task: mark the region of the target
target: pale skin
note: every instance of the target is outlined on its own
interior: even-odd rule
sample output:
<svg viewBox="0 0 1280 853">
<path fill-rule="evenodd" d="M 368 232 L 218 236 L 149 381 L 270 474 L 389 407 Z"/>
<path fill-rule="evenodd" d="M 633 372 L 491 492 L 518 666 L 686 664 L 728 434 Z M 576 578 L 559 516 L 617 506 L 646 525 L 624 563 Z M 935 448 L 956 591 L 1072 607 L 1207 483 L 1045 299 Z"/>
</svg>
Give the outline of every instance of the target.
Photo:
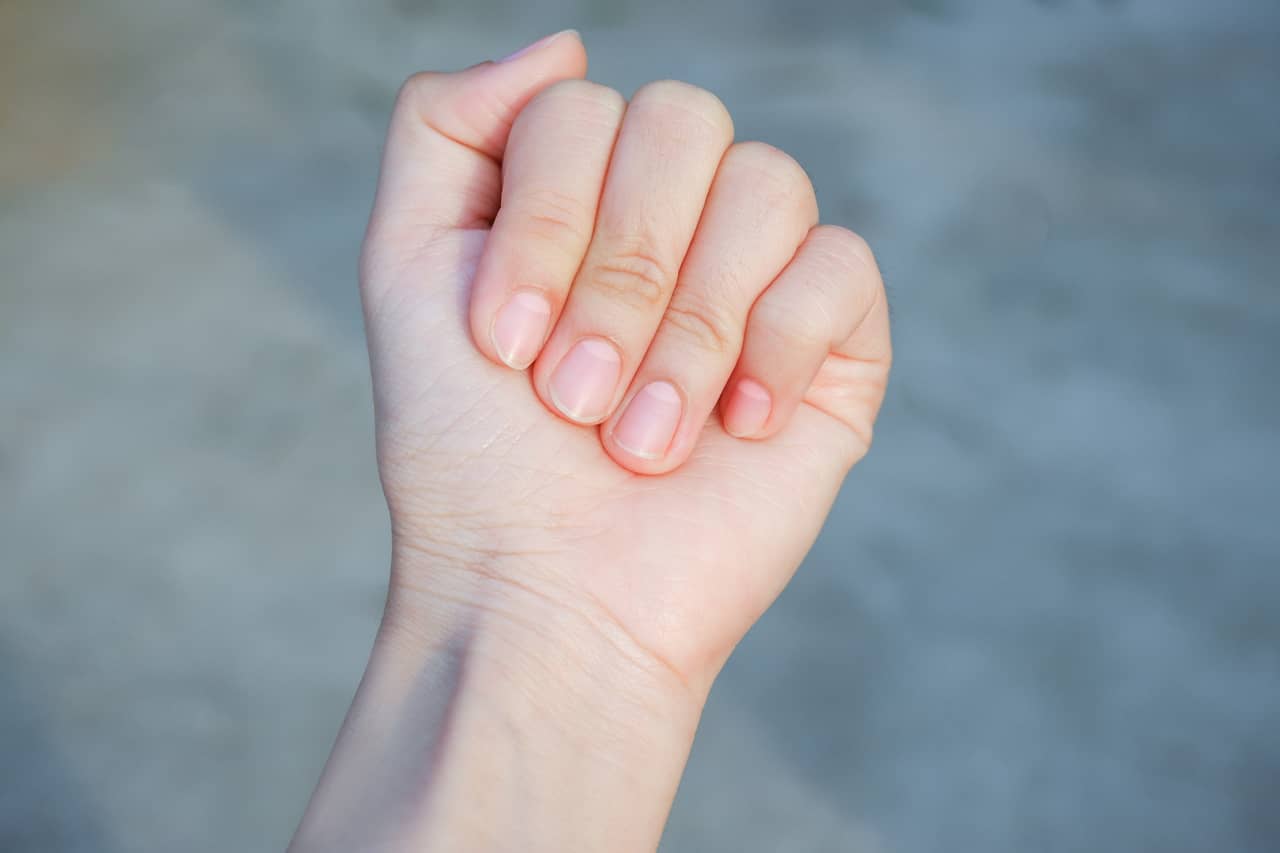
<svg viewBox="0 0 1280 853">
<path fill-rule="evenodd" d="M 735 645 L 784 587 L 814 540 L 848 470 L 867 452 L 891 365 L 888 312 L 879 272 L 865 241 L 845 229 L 820 224 L 814 191 L 803 169 L 783 152 L 757 142 L 735 142 L 730 114 L 713 94 L 665 80 L 624 96 L 586 80 L 586 49 L 572 31 L 549 37 L 506 60 L 409 79 L 397 98 L 361 264 L 361 284 L 374 383 L 379 469 L 392 521 L 393 561 L 386 612 L 363 681 L 292 845 L 292 850 L 647 851 L 656 849 L 711 684 Z"/>
</svg>

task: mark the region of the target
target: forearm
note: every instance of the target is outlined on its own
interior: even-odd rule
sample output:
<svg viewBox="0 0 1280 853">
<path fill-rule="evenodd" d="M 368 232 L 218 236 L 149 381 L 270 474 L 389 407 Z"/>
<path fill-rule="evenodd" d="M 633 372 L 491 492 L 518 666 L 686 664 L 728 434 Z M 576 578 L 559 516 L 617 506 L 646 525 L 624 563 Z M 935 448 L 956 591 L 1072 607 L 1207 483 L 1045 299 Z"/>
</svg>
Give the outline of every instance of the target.
<svg viewBox="0 0 1280 853">
<path fill-rule="evenodd" d="M 642 851 L 655 849 L 691 745 L 703 697 L 634 646 L 602 614 L 563 607 L 552 597 L 493 579 L 491 574 L 437 568 L 412 575 L 429 579 L 430 588 L 394 586 L 364 679 L 291 849 L 298 851 L 366 849 L 405 850 L 575 850 Z"/>
</svg>

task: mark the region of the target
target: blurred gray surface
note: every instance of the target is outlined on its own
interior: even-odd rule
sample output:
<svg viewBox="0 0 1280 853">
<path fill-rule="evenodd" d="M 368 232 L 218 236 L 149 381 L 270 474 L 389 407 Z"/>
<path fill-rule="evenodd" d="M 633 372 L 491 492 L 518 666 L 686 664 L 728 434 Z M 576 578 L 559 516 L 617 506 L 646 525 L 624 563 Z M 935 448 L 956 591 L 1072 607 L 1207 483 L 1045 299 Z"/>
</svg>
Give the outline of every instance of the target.
<svg viewBox="0 0 1280 853">
<path fill-rule="evenodd" d="M 1280 12 L 1272 2 L 924 2 L 813 0 L 684 3 L 163 0 L 7 0 L 0 16 L 0 851 L 280 850 L 294 827 L 360 674 L 384 591 L 388 537 L 373 462 L 367 379 L 353 271 L 383 125 L 396 82 L 414 69 L 466 65 L 567 25 L 584 30 L 596 78 L 628 92 L 648 78 L 678 76 L 717 90 L 735 113 L 740 133 L 789 148 L 813 174 L 827 218 L 864 232 L 881 255 L 896 313 L 897 371 L 872 455 L 853 475 L 819 545 L 791 588 L 742 645 L 715 690 L 663 847 L 670 851 L 1271 851 L 1280 849 L 1280 439 L 1280 211 Z"/>
</svg>

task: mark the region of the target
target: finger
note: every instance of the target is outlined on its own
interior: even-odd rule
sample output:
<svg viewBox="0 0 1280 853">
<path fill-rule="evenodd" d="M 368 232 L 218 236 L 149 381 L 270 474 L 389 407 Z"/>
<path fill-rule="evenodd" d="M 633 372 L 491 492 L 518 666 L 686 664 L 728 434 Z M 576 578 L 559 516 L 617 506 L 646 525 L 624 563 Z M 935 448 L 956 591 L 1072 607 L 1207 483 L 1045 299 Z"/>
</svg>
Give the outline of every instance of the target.
<svg viewBox="0 0 1280 853">
<path fill-rule="evenodd" d="M 485 246 L 472 288 L 470 315 L 472 334 L 479 348 L 491 358 L 522 370 L 534 361 L 567 294 L 591 238 L 605 173 L 626 105 L 621 95 L 607 87 L 574 79 L 555 84 L 540 92 L 521 113 L 512 127 L 503 164 L 502 203 Z"/>
<path fill-rule="evenodd" d="M 412 76 L 401 88 L 390 124 L 371 228 L 445 229 L 486 226 L 499 208 L 500 165 L 510 129 L 518 113 L 536 93 L 560 79 L 583 77 L 586 70 L 586 54 L 577 32 L 567 31 L 549 37 L 500 62 L 487 62 L 456 73 L 423 73 Z"/>
<path fill-rule="evenodd" d="M 817 202 L 810 181 L 798 163 L 778 149 L 759 143 L 734 145 L 723 158 L 669 306 L 622 405 L 601 431 L 605 447 L 619 464 L 641 473 L 663 473 L 681 464 L 693 448 L 738 359 L 748 314 L 757 297 L 781 272 L 818 218 Z"/>
<path fill-rule="evenodd" d="M 751 312 L 742 354 L 720 405 L 725 431 L 742 438 L 765 438 L 783 428 L 803 400 L 846 425 L 865 452 L 884 391 L 891 356 L 886 299 L 879 270 L 867 244 L 856 234 L 836 226 L 819 226 L 811 231 L 793 260 L 762 295 Z"/>
<path fill-rule="evenodd" d="M 637 92 L 626 112 L 608 172 L 591 243 L 560 318 L 533 371 L 536 387 L 545 404 L 576 423 L 599 423 L 612 412 L 644 354 L 662 316 L 695 229 L 718 163 L 732 139 L 732 123 L 724 106 L 710 93 L 686 84 L 666 81 L 647 85 Z"/>
</svg>

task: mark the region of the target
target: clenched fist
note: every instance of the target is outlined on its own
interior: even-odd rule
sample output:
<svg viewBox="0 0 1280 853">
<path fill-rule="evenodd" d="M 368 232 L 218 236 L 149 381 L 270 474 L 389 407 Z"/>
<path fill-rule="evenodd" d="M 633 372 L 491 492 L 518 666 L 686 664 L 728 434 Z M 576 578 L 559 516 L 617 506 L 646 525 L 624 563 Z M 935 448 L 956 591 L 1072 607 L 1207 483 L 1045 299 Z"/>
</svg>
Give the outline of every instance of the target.
<svg viewBox="0 0 1280 853">
<path fill-rule="evenodd" d="M 547 38 L 503 61 L 409 79 L 395 106 L 360 271 L 376 399 L 379 465 L 393 526 L 393 571 L 387 613 L 369 671 L 297 842 L 303 848 L 376 824 L 390 848 L 434 841 L 443 849 L 653 849 L 706 692 L 736 642 L 781 590 L 815 538 L 846 471 L 866 452 L 888 377 L 891 351 L 885 295 L 873 256 L 859 236 L 820 222 L 813 187 L 795 160 L 762 142 L 734 142 L 731 116 L 715 95 L 681 82 L 652 82 L 626 100 L 614 90 L 585 80 L 586 54 L 575 32 Z M 406 729 L 432 736 L 397 742 Z M 368 802 L 379 785 L 396 793 Z"/>
</svg>

